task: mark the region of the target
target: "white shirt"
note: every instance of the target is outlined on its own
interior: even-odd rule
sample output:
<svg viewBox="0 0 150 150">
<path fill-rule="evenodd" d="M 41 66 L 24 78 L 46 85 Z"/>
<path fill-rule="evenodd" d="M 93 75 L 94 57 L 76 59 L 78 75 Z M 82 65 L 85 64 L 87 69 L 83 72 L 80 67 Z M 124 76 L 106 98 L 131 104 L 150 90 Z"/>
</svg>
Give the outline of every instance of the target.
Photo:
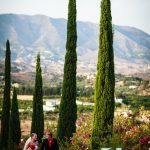
<svg viewBox="0 0 150 150">
<path fill-rule="evenodd" d="M 29 137 L 26 142 L 24 147 L 23 150 L 27 150 L 27 146 L 31 141 L 31 137 Z"/>
</svg>

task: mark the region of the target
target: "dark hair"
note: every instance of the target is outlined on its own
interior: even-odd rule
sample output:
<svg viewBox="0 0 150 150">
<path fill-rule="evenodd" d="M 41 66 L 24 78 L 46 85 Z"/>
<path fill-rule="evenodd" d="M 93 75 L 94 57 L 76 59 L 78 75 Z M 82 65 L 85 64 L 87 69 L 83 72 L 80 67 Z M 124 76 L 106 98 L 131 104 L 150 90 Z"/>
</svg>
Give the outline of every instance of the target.
<svg viewBox="0 0 150 150">
<path fill-rule="evenodd" d="M 31 137 L 36 136 L 34 135 L 38 135 L 35 133 L 31 133 Z"/>
</svg>

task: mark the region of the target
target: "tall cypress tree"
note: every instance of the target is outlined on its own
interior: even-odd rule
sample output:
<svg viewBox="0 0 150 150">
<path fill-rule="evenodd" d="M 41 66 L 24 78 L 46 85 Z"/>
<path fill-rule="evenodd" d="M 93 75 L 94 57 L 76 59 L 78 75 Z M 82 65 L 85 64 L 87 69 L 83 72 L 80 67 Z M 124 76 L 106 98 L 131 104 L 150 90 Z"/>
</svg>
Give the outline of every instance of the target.
<svg viewBox="0 0 150 150">
<path fill-rule="evenodd" d="M 41 141 L 42 136 L 43 138 L 44 126 L 44 121 L 43 104 L 43 88 L 42 75 L 42 71 L 40 63 L 40 55 L 38 52 L 37 56 L 36 69 L 35 86 L 33 98 L 33 107 L 32 122 L 31 133 L 37 133 L 37 135 L 39 139 L 40 143 Z"/>
<path fill-rule="evenodd" d="M 17 93 L 16 89 L 14 87 L 13 94 L 12 103 L 10 116 L 9 125 L 9 142 L 11 143 L 8 143 L 9 147 L 9 149 L 16 149 L 17 145 L 20 143 L 21 135 L 20 121 L 19 116 L 18 106 Z"/>
<path fill-rule="evenodd" d="M 9 40 L 7 40 L 6 44 L 6 48 L 5 65 L 5 85 L 4 89 L 3 104 L 2 111 L 1 128 L 1 145 L 0 145 L 2 150 L 5 149 L 3 150 L 7 149 L 8 142 L 9 126 L 10 109 L 11 101 L 10 103 L 10 98 L 11 82 L 11 74 L 10 76 L 11 68 L 11 56 Z"/>
<path fill-rule="evenodd" d="M 77 38 L 76 19 L 76 0 L 69 0 L 68 10 L 68 14 L 67 33 L 66 52 L 64 68 L 64 73 L 62 89 L 62 96 L 60 106 L 59 118 L 58 122 L 58 126 L 57 135 L 59 139 L 60 140 L 64 140 L 65 138 L 69 139 L 72 136 L 76 129 L 76 125 L 75 125 L 77 117 L 77 113 L 76 96 L 76 69 L 77 57 L 76 50 Z"/>
<path fill-rule="evenodd" d="M 112 137 L 113 128 L 114 108 L 114 93 L 115 83 L 114 68 L 114 64 L 113 43 L 112 22 L 111 11 L 111 7 L 110 0 L 102 0 L 101 3 L 101 10 L 100 27 L 99 48 L 98 56 L 97 73 L 95 87 L 95 97 L 94 118 L 93 126 L 92 139 L 92 148 L 97 150 L 101 147 L 108 147 L 110 143 L 111 135 Z"/>
</svg>

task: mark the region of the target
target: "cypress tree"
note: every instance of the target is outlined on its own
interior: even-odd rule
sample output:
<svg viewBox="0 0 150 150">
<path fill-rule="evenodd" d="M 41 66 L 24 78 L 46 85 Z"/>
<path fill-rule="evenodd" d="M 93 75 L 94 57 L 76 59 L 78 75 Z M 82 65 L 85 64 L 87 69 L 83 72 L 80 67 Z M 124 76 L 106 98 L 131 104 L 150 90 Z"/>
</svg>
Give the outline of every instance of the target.
<svg viewBox="0 0 150 150">
<path fill-rule="evenodd" d="M 42 71 L 40 63 L 40 55 L 38 52 L 37 56 L 36 69 L 35 86 L 33 97 L 33 109 L 32 120 L 31 133 L 37 133 L 37 135 L 39 139 L 40 143 L 41 141 L 42 136 L 43 138 L 44 126 L 44 121 L 43 104 L 43 88 L 42 75 Z"/>
<path fill-rule="evenodd" d="M 5 84 L 4 89 L 3 104 L 2 111 L 1 128 L 1 145 L 0 145 L 2 150 L 3 150 L 7 149 L 9 133 L 9 125 L 10 109 L 10 104 L 11 106 L 10 98 L 11 82 L 11 74 L 10 76 L 11 68 L 11 56 L 10 45 L 9 40 L 7 40 L 6 44 L 6 48 L 5 65 Z"/>
<path fill-rule="evenodd" d="M 18 107 L 17 92 L 15 88 L 14 87 L 13 94 L 12 103 L 10 116 L 9 125 L 9 141 L 8 146 L 9 144 L 9 149 L 13 149 L 12 150 L 16 149 L 16 148 L 20 142 L 21 136 L 21 132 L 20 123 L 19 114 Z"/>
<path fill-rule="evenodd" d="M 114 64 L 113 43 L 112 22 L 111 11 L 111 7 L 110 0 L 102 0 L 101 3 L 101 9 L 100 28 L 99 47 L 98 58 L 97 71 L 95 87 L 95 101 L 94 114 L 94 118 L 92 136 L 92 149 L 98 149 L 101 147 L 108 147 L 110 144 L 110 142 L 113 130 L 114 107 L 114 93 L 115 83 L 114 68 Z"/>
<path fill-rule="evenodd" d="M 76 69 L 77 57 L 76 48 L 77 38 L 76 19 L 76 0 L 69 0 L 68 9 L 68 13 L 67 32 L 66 53 L 65 57 L 64 72 L 63 82 L 62 89 L 62 94 L 59 113 L 58 127 L 57 132 L 57 136 L 59 140 L 69 139 L 73 134 L 76 130 L 77 109 L 76 100 Z"/>
</svg>

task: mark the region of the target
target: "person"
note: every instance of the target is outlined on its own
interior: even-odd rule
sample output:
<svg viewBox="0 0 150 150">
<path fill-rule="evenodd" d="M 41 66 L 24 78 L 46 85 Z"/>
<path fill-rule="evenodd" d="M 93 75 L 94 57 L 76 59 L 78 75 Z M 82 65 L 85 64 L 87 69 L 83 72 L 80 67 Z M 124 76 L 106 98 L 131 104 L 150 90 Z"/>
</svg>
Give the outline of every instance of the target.
<svg viewBox="0 0 150 150">
<path fill-rule="evenodd" d="M 26 140 L 23 150 L 24 150 L 28 149 L 26 148 L 27 146 L 31 141 L 31 136 Z"/>
<path fill-rule="evenodd" d="M 36 133 L 32 133 L 31 136 L 26 142 L 23 150 L 37 150 L 38 148 L 37 134 Z"/>
<path fill-rule="evenodd" d="M 56 139 L 54 138 L 53 137 L 53 136 L 50 130 L 48 128 L 45 133 L 46 137 L 43 141 L 41 146 L 41 150 L 59 150 L 58 144 Z"/>
</svg>

